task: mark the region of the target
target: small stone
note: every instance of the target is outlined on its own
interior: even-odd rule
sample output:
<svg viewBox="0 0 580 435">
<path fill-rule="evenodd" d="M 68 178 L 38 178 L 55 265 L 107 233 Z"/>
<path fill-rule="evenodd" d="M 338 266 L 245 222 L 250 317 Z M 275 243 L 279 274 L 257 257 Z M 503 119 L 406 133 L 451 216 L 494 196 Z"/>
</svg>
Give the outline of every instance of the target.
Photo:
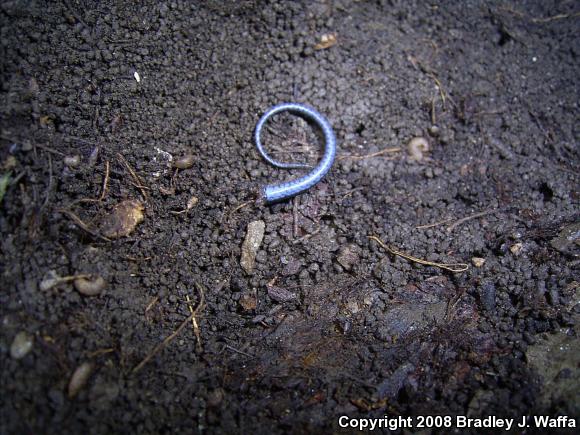
<svg viewBox="0 0 580 435">
<path fill-rule="evenodd" d="M 519 242 L 511 246 L 510 247 L 509 249 L 512 254 L 516 256 L 520 255 L 522 251 L 523 247 L 523 244 Z"/>
<path fill-rule="evenodd" d="M 564 227 L 558 235 L 558 236 L 550 241 L 550 245 L 555 249 L 562 253 L 570 255 L 577 257 L 579 256 L 580 238 L 580 223 L 576 223 L 571 225 Z"/>
<path fill-rule="evenodd" d="M 359 303 L 355 300 L 354 299 L 350 299 L 346 304 L 346 308 L 349 310 L 351 314 L 355 314 L 359 312 L 360 311 L 360 307 Z"/>
<path fill-rule="evenodd" d="M 301 267 L 302 267 L 302 262 L 299 260 L 290 260 L 287 265 L 283 268 L 282 272 L 282 276 L 289 276 L 294 275 L 299 272 Z"/>
<path fill-rule="evenodd" d="M 256 294 L 254 291 L 250 291 L 245 293 L 240 296 L 239 302 L 240 306 L 246 311 L 252 311 L 256 309 L 257 307 L 257 299 Z"/>
<path fill-rule="evenodd" d="M 478 257 L 473 257 L 471 260 L 473 265 L 478 268 L 482 267 L 484 264 L 486 260 L 486 259 Z"/>
<path fill-rule="evenodd" d="M 359 262 L 359 250 L 357 246 L 352 244 L 349 244 L 342 247 L 341 248 L 337 257 L 338 263 L 343 266 L 345 270 L 350 271 L 354 265 Z"/>
<path fill-rule="evenodd" d="M 495 310 L 496 298 L 496 289 L 494 283 L 489 281 L 485 281 L 487 282 L 483 282 L 479 290 L 479 295 L 481 304 L 486 311 L 491 312 Z"/>
<path fill-rule="evenodd" d="M 264 237 L 265 227 L 264 221 L 260 220 L 251 222 L 248 225 L 246 237 L 243 243 L 240 264 L 243 269 L 249 274 L 251 274 L 254 268 L 256 255 Z"/>
<path fill-rule="evenodd" d="M 101 231 L 102 235 L 108 238 L 114 238 L 125 237 L 132 233 L 136 226 L 143 221 L 144 217 L 143 213 L 144 207 L 139 201 L 131 199 L 123 201 L 115 206 L 110 214 L 106 216 L 101 226 Z"/>
<path fill-rule="evenodd" d="M 71 168 L 75 168 L 79 166 L 81 162 L 81 159 L 79 155 L 76 155 L 72 156 L 65 156 L 63 160 L 65 165 Z"/>
<path fill-rule="evenodd" d="M 34 342 L 34 337 L 26 331 L 20 331 L 15 337 L 11 345 L 10 350 L 10 354 L 13 359 L 21 359 L 25 357 L 32 349 Z"/>
<path fill-rule="evenodd" d="M 42 291 L 47 291 L 56 286 L 62 282 L 62 278 L 57 274 L 55 270 L 49 270 L 44 276 L 42 280 L 39 284 L 39 289 Z"/>
<path fill-rule="evenodd" d="M 271 285 L 273 286 L 267 286 L 267 291 L 270 298 L 277 302 L 283 303 L 292 301 L 297 299 L 297 295 L 290 291 L 280 287 Z"/>
<path fill-rule="evenodd" d="M 431 136 L 436 137 L 440 134 L 440 129 L 437 125 L 434 125 L 430 126 L 428 131 Z"/>
<path fill-rule="evenodd" d="M 86 362 L 76 368 L 69 382 L 68 389 L 68 398 L 74 398 L 86 384 L 93 370 L 93 364 Z"/>
</svg>

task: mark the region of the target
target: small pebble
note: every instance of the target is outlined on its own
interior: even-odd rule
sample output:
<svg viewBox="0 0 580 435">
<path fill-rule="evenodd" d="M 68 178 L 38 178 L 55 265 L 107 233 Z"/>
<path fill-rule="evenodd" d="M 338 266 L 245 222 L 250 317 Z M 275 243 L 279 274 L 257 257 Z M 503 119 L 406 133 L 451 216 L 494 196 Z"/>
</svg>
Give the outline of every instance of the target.
<svg viewBox="0 0 580 435">
<path fill-rule="evenodd" d="M 110 214 L 105 217 L 101 226 L 101 231 L 102 235 L 108 238 L 116 238 L 128 236 L 144 218 L 143 212 L 144 208 L 143 204 L 137 200 L 129 199 L 122 202 L 116 205 Z"/>
<path fill-rule="evenodd" d="M 240 300 L 239 298 L 239 303 L 241 306 L 245 311 L 252 311 L 256 309 L 257 307 L 257 300 L 256 293 L 252 291 L 251 291 L 241 295 Z"/>
<path fill-rule="evenodd" d="M 49 270 L 45 275 L 42 280 L 39 284 L 39 289 L 42 291 L 46 291 L 58 285 L 62 280 L 62 278 L 57 274 L 55 270 Z"/>
<path fill-rule="evenodd" d="M 290 291 L 280 287 L 271 285 L 273 286 L 267 286 L 268 296 L 275 301 L 282 303 L 292 301 L 297 299 L 297 295 Z"/>
<path fill-rule="evenodd" d="M 82 294 L 86 296 L 95 296 L 99 294 L 106 288 L 107 284 L 105 280 L 100 276 L 98 276 L 93 279 L 79 278 L 74 281 L 74 285 L 77 291 Z"/>
<path fill-rule="evenodd" d="M 429 134 L 434 137 L 437 137 L 440 133 L 440 128 L 436 125 L 432 125 L 429 129 Z"/>
<path fill-rule="evenodd" d="M 64 157 L 64 161 L 63 159 L 65 165 L 71 168 L 75 168 L 79 166 L 81 162 L 81 159 L 79 155 L 76 155 L 72 156 L 68 156 Z"/>
<path fill-rule="evenodd" d="M 190 154 L 188 154 L 176 160 L 173 165 L 177 168 L 180 169 L 187 169 L 192 167 L 194 163 L 194 156 Z"/>
<path fill-rule="evenodd" d="M 509 249 L 512 254 L 516 256 L 517 256 L 521 253 L 523 248 L 523 244 L 518 242 L 511 246 L 510 247 Z"/>
<path fill-rule="evenodd" d="M 15 337 L 11 345 L 10 350 L 10 354 L 13 359 L 21 359 L 27 355 L 32 349 L 34 342 L 34 337 L 26 331 L 20 331 Z"/>
<path fill-rule="evenodd" d="M 339 252 L 337 259 L 338 263 L 343 266 L 345 270 L 350 271 L 354 265 L 356 265 L 359 261 L 359 253 L 358 255 L 359 250 L 357 246 L 352 244 L 349 244 L 342 247 Z"/>
<path fill-rule="evenodd" d="M 484 264 L 486 260 L 483 258 L 477 257 L 473 257 L 471 260 L 473 265 L 478 268 L 482 267 Z"/>
<path fill-rule="evenodd" d="M 76 368 L 69 382 L 68 389 L 68 398 L 74 398 L 86 384 L 93 370 L 93 366 L 90 362 L 85 362 Z"/>
<path fill-rule="evenodd" d="M 486 311 L 491 312 L 495 311 L 496 295 L 496 290 L 495 286 L 493 282 L 484 281 L 479 289 L 479 295 L 481 304 Z"/>
</svg>

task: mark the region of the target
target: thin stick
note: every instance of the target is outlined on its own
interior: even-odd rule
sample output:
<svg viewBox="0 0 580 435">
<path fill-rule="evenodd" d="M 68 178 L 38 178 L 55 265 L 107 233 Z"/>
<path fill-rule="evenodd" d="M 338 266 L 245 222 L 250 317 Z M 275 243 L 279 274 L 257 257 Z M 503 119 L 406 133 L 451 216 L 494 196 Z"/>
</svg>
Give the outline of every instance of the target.
<svg viewBox="0 0 580 435">
<path fill-rule="evenodd" d="M 199 327 L 195 316 L 195 312 L 191 304 L 191 301 L 189 296 L 187 293 L 186 297 L 188 305 L 189 310 L 192 316 L 192 322 L 193 330 L 197 340 L 196 345 L 198 352 L 202 352 L 201 337 Z"/>
<path fill-rule="evenodd" d="M 578 13 L 570 14 L 561 14 L 549 17 L 543 18 L 532 18 L 532 22 L 537 23 L 545 23 L 557 20 L 570 18 L 574 18 L 580 16 L 580 12 L 576 12 Z"/>
<path fill-rule="evenodd" d="M 446 94 L 441 83 L 434 73 L 430 72 L 432 73 L 429 74 L 431 77 L 435 82 L 438 87 L 441 99 L 442 99 L 443 109 L 445 109 L 446 105 Z"/>
<path fill-rule="evenodd" d="M 48 154 L 48 155 L 49 169 L 49 178 L 45 200 L 41 207 L 41 210 L 46 207 L 47 204 L 49 203 L 51 190 L 52 190 L 53 180 L 52 158 L 50 154 Z"/>
<path fill-rule="evenodd" d="M 380 151 L 365 155 L 343 155 L 338 157 L 338 160 L 347 159 L 360 160 L 379 156 L 384 154 L 391 153 L 395 153 L 400 151 L 402 149 L 399 147 L 396 147 L 392 148 L 387 148 Z"/>
<path fill-rule="evenodd" d="M 60 156 L 65 156 L 65 154 L 59 151 L 53 149 L 47 146 L 39 144 L 34 144 L 34 147 L 36 147 L 53 154 Z"/>
<path fill-rule="evenodd" d="M 447 228 L 447 232 L 451 232 L 458 226 L 470 220 L 496 213 L 497 212 L 501 210 L 499 209 L 495 209 L 493 210 L 489 210 L 477 213 L 463 218 L 458 220 L 452 224 Z"/>
<path fill-rule="evenodd" d="M 125 166 L 135 181 L 134 186 L 138 188 L 140 191 L 145 201 L 148 201 L 148 196 L 146 192 L 142 182 L 140 178 L 135 172 L 127 161 L 124 157 L 124 156 L 117 152 L 117 156 L 119 159 Z"/>
<path fill-rule="evenodd" d="M 251 358 L 255 358 L 255 356 L 248 353 L 240 350 L 226 343 L 224 343 L 224 348 L 226 348 L 232 351 L 240 354 Z"/>
<path fill-rule="evenodd" d="M 105 176 L 102 187 L 102 191 L 98 201 L 102 201 L 105 197 L 107 193 L 108 187 L 109 178 L 110 170 L 110 165 L 108 159 L 105 163 Z"/>
<path fill-rule="evenodd" d="M 299 229 L 298 226 L 298 201 L 297 197 L 294 197 L 293 202 L 293 238 L 297 238 Z"/>
<path fill-rule="evenodd" d="M 93 236 L 109 242 L 110 240 L 93 230 L 83 221 L 75 214 L 71 211 L 66 209 L 59 209 L 58 211 L 64 214 L 74 222 L 78 226 L 83 230 Z"/>
<path fill-rule="evenodd" d="M 195 309 L 179 326 L 174 332 L 167 337 L 150 352 L 132 371 L 133 374 L 135 374 L 143 368 L 153 357 L 167 346 L 188 324 L 195 316 L 197 312 L 204 304 L 204 296 L 203 287 L 196 283 L 195 287 L 198 291 L 200 295 L 200 299 Z"/>
<path fill-rule="evenodd" d="M 435 98 L 434 96 L 431 100 L 431 119 L 432 125 L 436 125 L 436 121 L 435 102 Z"/>
<path fill-rule="evenodd" d="M 444 224 L 448 223 L 453 221 L 453 219 L 447 219 L 443 220 L 429 224 L 422 225 L 414 227 L 417 229 L 425 229 L 430 228 Z"/>
<path fill-rule="evenodd" d="M 397 250 L 383 243 L 381 239 L 375 236 L 368 236 L 368 238 L 373 240 L 377 242 L 382 247 L 392 254 L 398 256 L 402 257 L 409 260 L 420 264 L 437 267 L 452 272 L 457 273 L 466 271 L 470 267 L 464 263 L 438 263 L 425 260 L 418 258 Z"/>
<path fill-rule="evenodd" d="M 234 213 L 246 206 L 250 204 L 255 201 L 250 200 L 252 201 L 247 201 L 237 206 L 231 211 L 228 214 L 228 221 Z"/>
<path fill-rule="evenodd" d="M 159 301 L 159 296 L 155 296 L 152 301 L 149 303 L 145 309 L 145 313 L 146 313 L 152 309 L 155 304 Z"/>
</svg>

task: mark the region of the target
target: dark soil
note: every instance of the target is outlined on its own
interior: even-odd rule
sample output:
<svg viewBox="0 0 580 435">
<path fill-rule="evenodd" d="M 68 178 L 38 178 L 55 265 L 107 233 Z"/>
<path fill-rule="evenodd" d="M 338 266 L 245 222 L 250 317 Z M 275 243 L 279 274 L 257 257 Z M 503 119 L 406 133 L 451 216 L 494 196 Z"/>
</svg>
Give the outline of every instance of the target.
<svg viewBox="0 0 580 435">
<path fill-rule="evenodd" d="M 10 174 L 0 209 L 2 280 L 0 295 L 0 433 L 317 433 L 339 431 L 338 416 L 493 415 L 520 419 L 522 415 L 580 416 L 578 245 L 579 235 L 579 8 L 574 1 L 335 1 L 303 2 L 221 1 L 118 2 L 13 0 L 0 3 L 1 175 Z M 315 188 L 286 203 L 268 206 L 254 202 L 257 187 L 303 173 L 272 168 L 258 155 L 251 136 L 259 116 L 272 105 L 284 101 L 304 102 L 328 116 L 338 138 L 338 157 L 330 173 Z M 281 159 L 315 161 L 320 144 L 312 127 L 289 114 L 271 125 L 268 143 Z M 103 225 L 116 205 L 131 198 L 144 204 L 144 220 L 122 237 L 103 239 Z M 265 221 L 265 236 L 250 275 L 240 266 L 241 250 L 249 222 Z M 50 272 L 62 277 L 88 274 L 105 278 L 107 288 L 95 297 L 78 293 L 71 280 L 43 289 Z M 437 263 L 468 263 L 467 271 L 454 273 L 391 254 L 367 237 L 372 234 L 408 255 Z M 68 393 L 70 376 L 84 362 L 94 368 L 75 396 Z M 415 136 L 427 137 L 431 147 L 420 162 L 412 159 L 406 145 Z M 12 341 L 23 331 L 34 341 L 31 351 L 18 356 Z M 175 172 L 171 161 L 193 153 L 193 167 Z M 314 47 L 328 34 L 336 34 L 335 46 Z M 135 370 L 153 350 L 176 331 L 174 338 Z"/>
</svg>

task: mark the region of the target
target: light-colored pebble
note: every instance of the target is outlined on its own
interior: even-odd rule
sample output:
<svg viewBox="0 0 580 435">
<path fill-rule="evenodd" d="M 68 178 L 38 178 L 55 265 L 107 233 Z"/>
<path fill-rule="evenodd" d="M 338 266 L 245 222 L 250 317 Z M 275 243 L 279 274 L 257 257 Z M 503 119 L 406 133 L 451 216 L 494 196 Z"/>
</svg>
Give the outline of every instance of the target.
<svg viewBox="0 0 580 435">
<path fill-rule="evenodd" d="M 359 261 L 359 250 L 357 246 L 352 244 L 348 244 L 341 247 L 337 259 L 338 263 L 342 265 L 346 271 L 350 271 L 354 265 L 356 265 Z"/>
<path fill-rule="evenodd" d="M 478 268 L 482 267 L 484 264 L 486 260 L 483 258 L 477 257 L 473 257 L 471 260 L 473 265 Z"/>
<path fill-rule="evenodd" d="M 110 214 L 105 217 L 101 226 L 101 232 L 103 236 L 110 238 L 116 238 L 125 237 L 132 233 L 135 228 L 144 218 L 144 205 L 138 200 L 129 199 L 121 202 L 115 206 Z"/>
<path fill-rule="evenodd" d="M 74 398 L 86 384 L 89 378 L 93 371 L 94 365 L 88 362 L 85 362 L 76 368 L 69 382 L 68 387 L 68 398 Z"/>
<path fill-rule="evenodd" d="M 71 168 L 75 168 L 79 166 L 81 162 L 81 159 L 79 155 L 74 155 L 72 156 L 68 156 L 64 157 L 64 164 L 69 167 Z"/>
<path fill-rule="evenodd" d="M 509 248 L 511 253 L 516 256 L 517 256 L 521 253 L 523 248 L 523 244 L 519 242 L 517 243 L 516 243 Z"/>
<path fill-rule="evenodd" d="M 39 284 L 39 289 L 42 291 L 46 291 L 58 285 L 62 280 L 62 278 L 57 274 L 55 270 L 49 270 L 44 276 L 42 280 Z"/>
<path fill-rule="evenodd" d="M 15 337 L 11 345 L 10 350 L 10 354 L 13 359 L 22 359 L 32 350 L 34 342 L 34 336 L 25 331 L 20 331 Z"/>
<path fill-rule="evenodd" d="M 246 237 L 243 243 L 240 263 L 241 267 L 249 274 L 251 274 L 254 268 L 256 255 L 259 249 L 263 239 L 265 230 L 265 224 L 263 220 L 250 222 L 248 225 Z"/>
</svg>

